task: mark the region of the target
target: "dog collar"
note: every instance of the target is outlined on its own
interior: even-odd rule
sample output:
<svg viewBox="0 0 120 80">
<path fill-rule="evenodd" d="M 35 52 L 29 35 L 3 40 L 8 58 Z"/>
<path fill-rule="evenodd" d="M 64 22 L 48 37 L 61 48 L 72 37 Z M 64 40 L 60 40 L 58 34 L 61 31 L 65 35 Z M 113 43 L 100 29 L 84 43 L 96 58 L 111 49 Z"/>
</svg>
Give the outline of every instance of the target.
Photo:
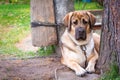
<svg viewBox="0 0 120 80">
<path fill-rule="evenodd" d="M 87 61 L 87 57 L 86 52 L 87 48 L 86 45 L 81 45 L 80 47 L 84 54 L 86 59 L 85 64 L 85 68 L 87 66 L 88 62 Z"/>
<path fill-rule="evenodd" d="M 82 51 L 86 54 L 87 47 L 86 46 L 86 45 L 81 45 L 80 47 Z"/>
</svg>

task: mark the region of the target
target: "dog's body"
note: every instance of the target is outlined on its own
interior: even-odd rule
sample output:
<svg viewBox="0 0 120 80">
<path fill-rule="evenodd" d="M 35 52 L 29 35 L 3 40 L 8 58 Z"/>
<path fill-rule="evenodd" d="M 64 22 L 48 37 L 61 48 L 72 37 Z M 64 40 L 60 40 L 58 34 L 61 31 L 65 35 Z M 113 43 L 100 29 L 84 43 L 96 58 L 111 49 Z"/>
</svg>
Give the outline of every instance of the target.
<svg viewBox="0 0 120 80">
<path fill-rule="evenodd" d="M 70 68 L 76 72 L 76 76 L 77 75 L 83 76 L 86 72 L 92 73 L 90 72 L 95 72 L 95 67 L 94 69 L 96 62 L 96 61 L 98 58 L 99 44 L 100 38 L 97 34 L 93 34 L 92 28 L 90 28 L 94 25 L 95 21 L 95 17 L 90 13 L 88 12 L 84 12 L 74 11 L 76 12 L 71 12 L 66 15 L 64 19 L 64 23 L 67 27 L 64 33 L 61 38 L 61 43 L 62 43 L 61 47 L 62 57 L 61 61 L 62 63 Z M 94 20 L 89 20 L 92 19 Z M 86 65 L 87 62 L 87 67 Z"/>
</svg>

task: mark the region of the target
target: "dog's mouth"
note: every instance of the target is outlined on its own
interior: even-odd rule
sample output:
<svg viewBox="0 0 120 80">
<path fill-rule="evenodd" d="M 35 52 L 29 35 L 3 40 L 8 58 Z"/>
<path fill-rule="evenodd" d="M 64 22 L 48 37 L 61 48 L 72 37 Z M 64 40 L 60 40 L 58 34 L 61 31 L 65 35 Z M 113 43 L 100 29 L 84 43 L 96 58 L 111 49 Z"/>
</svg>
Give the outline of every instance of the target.
<svg viewBox="0 0 120 80">
<path fill-rule="evenodd" d="M 86 40 L 86 32 L 85 28 L 81 27 L 79 27 L 75 29 L 75 39 L 78 40 Z"/>
</svg>

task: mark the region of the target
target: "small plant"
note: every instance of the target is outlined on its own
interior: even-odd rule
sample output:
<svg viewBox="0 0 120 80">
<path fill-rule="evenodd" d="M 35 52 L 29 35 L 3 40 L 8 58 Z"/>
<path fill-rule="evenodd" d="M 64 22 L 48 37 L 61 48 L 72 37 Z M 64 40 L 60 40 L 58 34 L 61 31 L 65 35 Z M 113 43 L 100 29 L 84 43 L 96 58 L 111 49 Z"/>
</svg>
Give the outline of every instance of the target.
<svg viewBox="0 0 120 80">
<path fill-rule="evenodd" d="M 37 54 L 41 56 L 47 56 L 51 54 L 52 52 L 53 54 L 55 50 L 55 46 L 53 44 L 52 46 L 42 47 L 38 50 Z"/>
<path fill-rule="evenodd" d="M 119 69 L 117 65 L 117 63 L 116 65 L 115 63 L 111 65 L 110 70 L 111 71 L 109 71 L 104 74 L 103 75 L 100 79 L 101 80 L 120 80 Z"/>
</svg>

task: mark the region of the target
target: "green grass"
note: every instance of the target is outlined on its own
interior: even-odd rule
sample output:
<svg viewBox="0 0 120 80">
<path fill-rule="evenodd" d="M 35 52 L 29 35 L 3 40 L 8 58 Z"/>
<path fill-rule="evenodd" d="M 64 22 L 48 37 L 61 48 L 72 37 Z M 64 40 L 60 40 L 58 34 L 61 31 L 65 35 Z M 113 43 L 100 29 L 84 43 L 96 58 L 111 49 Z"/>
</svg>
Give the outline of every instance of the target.
<svg viewBox="0 0 120 80">
<path fill-rule="evenodd" d="M 42 56 L 48 56 L 52 54 L 50 53 L 55 53 L 54 50 L 55 50 L 55 46 L 53 45 L 51 46 L 49 46 L 41 48 L 38 50 L 37 55 Z"/>
<path fill-rule="evenodd" d="M 96 2 L 94 2 L 86 3 L 81 1 L 79 2 L 80 1 L 76 2 L 75 1 L 74 6 L 75 10 L 94 10 L 103 9 L 103 7 Z M 84 7 L 84 5 L 85 5 L 85 6 Z"/>
<path fill-rule="evenodd" d="M 4 56 L 2 55 L 9 57 L 21 57 L 34 56 L 34 53 L 32 52 L 25 52 L 21 51 L 15 47 L 15 44 L 25 37 L 26 35 L 30 33 L 30 5 L 20 5 L 10 4 L 8 5 L 0 5 L 0 56 Z"/>
<path fill-rule="evenodd" d="M 103 76 L 99 79 L 102 80 L 120 80 L 119 69 L 117 65 L 116 64 L 112 64 L 110 68 L 110 71 L 109 71 L 102 75 Z"/>
<path fill-rule="evenodd" d="M 0 57 L 15 57 L 22 58 L 29 57 L 42 56 L 46 56 L 51 54 L 49 53 L 53 53 L 53 47 L 48 46 L 50 47 L 40 48 L 39 50 L 36 54 L 33 52 L 24 52 L 20 50 L 17 48 L 16 48 L 15 44 L 21 40 L 25 37 L 30 33 L 30 5 L 26 4 L 9 4 L 7 5 L 0 5 Z"/>
<path fill-rule="evenodd" d="M 30 5 L 22 5 L 16 4 L 18 5 L 14 4 L 11 4 L 7 5 L 0 5 L 0 16 L 1 14 L 0 19 L 1 20 L 0 24 L 4 26 L 18 26 L 16 27 L 21 26 L 28 26 L 30 22 Z"/>
</svg>

